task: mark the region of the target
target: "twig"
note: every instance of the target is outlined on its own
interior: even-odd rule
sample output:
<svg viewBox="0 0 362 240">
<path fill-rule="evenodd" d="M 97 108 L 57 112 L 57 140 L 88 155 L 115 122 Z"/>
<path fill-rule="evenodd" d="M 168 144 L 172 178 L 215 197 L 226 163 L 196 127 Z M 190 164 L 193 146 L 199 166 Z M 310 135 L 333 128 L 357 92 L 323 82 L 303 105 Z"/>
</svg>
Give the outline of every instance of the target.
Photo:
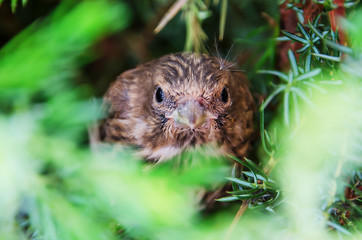
<svg viewBox="0 0 362 240">
<path fill-rule="evenodd" d="M 230 239 L 231 235 L 234 231 L 234 230 L 242 215 L 244 214 L 248 207 L 248 203 L 247 201 L 243 201 L 243 202 L 234 218 L 232 223 L 229 228 L 224 239 L 226 240 Z"/>
<path fill-rule="evenodd" d="M 189 0 L 179 0 L 172 5 L 172 6 L 167 12 L 161 20 L 156 28 L 155 27 L 154 33 L 159 33 L 166 25 L 181 9 L 188 1 Z"/>
</svg>

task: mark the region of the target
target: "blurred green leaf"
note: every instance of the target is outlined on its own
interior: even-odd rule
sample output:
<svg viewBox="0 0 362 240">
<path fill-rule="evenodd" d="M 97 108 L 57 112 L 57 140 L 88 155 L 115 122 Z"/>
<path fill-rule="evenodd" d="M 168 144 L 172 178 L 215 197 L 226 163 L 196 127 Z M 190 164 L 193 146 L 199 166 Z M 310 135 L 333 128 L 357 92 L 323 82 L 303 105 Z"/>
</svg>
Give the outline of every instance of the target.
<svg viewBox="0 0 362 240">
<path fill-rule="evenodd" d="M 76 8 L 70 9 L 66 15 L 58 18 L 56 11 L 54 14 L 55 18 L 51 18 L 46 20 L 41 23 L 35 23 L 16 37 L 0 51 L 0 75 L 3 76 L 0 80 L 0 93 L 14 89 L 24 89 L 26 94 L 31 94 L 40 89 L 47 90 L 60 85 L 58 80 L 71 77 L 73 69 L 78 65 L 77 59 L 91 43 L 95 42 L 103 35 L 123 28 L 127 25 L 129 16 L 126 5 L 120 3 L 116 4 L 112 4 L 112 8 L 108 9 L 110 4 L 105 1 L 93 1 L 90 3 L 81 2 Z M 67 10 L 68 6 L 64 3 L 57 11 L 59 12 Z"/>
<path fill-rule="evenodd" d="M 300 81 L 302 80 L 311 78 L 316 76 L 321 73 L 321 69 L 319 68 L 315 68 L 317 69 L 313 69 L 313 70 L 301 75 L 296 78 L 296 81 Z"/>
<path fill-rule="evenodd" d="M 282 30 L 281 31 L 282 33 L 289 38 L 295 41 L 300 42 L 306 44 L 308 43 L 308 41 L 300 37 L 286 31 Z"/>
<path fill-rule="evenodd" d="M 311 54 L 314 56 L 319 57 L 329 60 L 337 62 L 340 62 L 341 60 L 341 58 L 340 57 L 336 57 L 323 54 L 313 53 Z"/>
</svg>

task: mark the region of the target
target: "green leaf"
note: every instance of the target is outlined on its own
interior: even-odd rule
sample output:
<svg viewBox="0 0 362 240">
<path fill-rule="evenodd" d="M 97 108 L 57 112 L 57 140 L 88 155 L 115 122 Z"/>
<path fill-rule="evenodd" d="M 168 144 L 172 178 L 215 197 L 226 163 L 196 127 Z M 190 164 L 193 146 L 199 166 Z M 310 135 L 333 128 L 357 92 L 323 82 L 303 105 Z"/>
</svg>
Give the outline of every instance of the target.
<svg viewBox="0 0 362 240">
<path fill-rule="evenodd" d="M 254 189 L 241 190 L 231 191 L 227 191 L 228 194 L 235 195 L 242 195 L 251 194 L 256 192 L 260 189 L 256 188 L 252 188 Z"/>
<path fill-rule="evenodd" d="M 317 37 L 312 40 L 313 43 L 315 43 L 321 39 L 318 35 Z"/>
<path fill-rule="evenodd" d="M 266 145 L 265 139 L 266 137 L 268 141 L 269 139 L 269 138 L 268 134 L 266 130 L 264 130 L 264 111 L 262 110 L 260 110 L 260 132 L 262 144 L 264 150 L 270 157 L 271 153 L 267 148 Z"/>
<path fill-rule="evenodd" d="M 314 46 L 312 48 L 314 52 L 315 53 L 319 54 L 319 50 Z M 318 57 L 317 58 L 318 60 Z"/>
<path fill-rule="evenodd" d="M 236 177 L 236 165 L 235 163 L 232 169 L 231 174 L 232 177 Z"/>
<path fill-rule="evenodd" d="M 323 54 L 313 53 L 312 54 L 313 56 L 322 58 L 328 60 L 336 62 L 340 62 L 341 60 L 341 58 L 339 57 L 332 56 Z"/>
<path fill-rule="evenodd" d="M 249 182 L 241 180 L 241 179 L 230 177 L 226 177 L 226 179 L 232 182 L 234 182 L 245 187 L 252 188 L 256 188 L 255 185 Z"/>
<path fill-rule="evenodd" d="M 286 31 L 282 30 L 280 31 L 286 36 L 293 40 L 297 41 L 298 42 L 302 42 L 300 43 L 307 44 L 308 42 L 308 41 L 300 37 Z"/>
<path fill-rule="evenodd" d="M 296 93 L 292 91 L 293 104 L 294 108 L 294 113 L 297 124 L 299 124 L 300 118 L 300 114 L 299 110 L 298 99 Z"/>
<path fill-rule="evenodd" d="M 262 74 L 267 74 L 274 75 L 280 78 L 280 79 L 285 81 L 288 82 L 288 76 L 284 73 L 278 71 L 270 70 L 258 70 L 257 73 Z"/>
<path fill-rule="evenodd" d="M 268 143 L 271 144 L 272 140 L 270 135 L 265 129 L 264 134 L 265 132 L 265 137 Z"/>
<path fill-rule="evenodd" d="M 296 11 L 297 17 L 300 23 L 303 23 L 304 22 L 304 18 L 303 11 L 298 9 L 299 8 L 295 8 L 299 10 L 300 11 Z"/>
<path fill-rule="evenodd" d="M 274 196 L 275 197 L 269 200 L 264 203 L 267 207 L 268 206 L 274 207 L 279 204 L 281 196 L 281 192 L 280 191 L 276 191 L 276 195 Z"/>
<path fill-rule="evenodd" d="M 319 74 L 321 73 L 321 69 L 319 68 L 315 68 L 317 69 L 314 69 L 311 71 L 301 75 L 296 78 L 296 81 L 300 81 L 306 79 L 308 79 L 314 77 Z"/>
<path fill-rule="evenodd" d="M 323 34 L 319 32 L 313 24 L 312 25 L 310 21 L 308 21 L 308 23 L 313 32 L 319 37 L 321 38 L 319 39 L 324 39 L 324 38 Z"/>
<path fill-rule="evenodd" d="M 278 37 L 274 39 L 277 41 L 290 41 L 290 38 L 289 38 L 285 36 L 281 36 L 283 37 Z"/>
<path fill-rule="evenodd" d="M 269 96 L 261 106 L 260 109 L 263 110 L 265 109 L 275 96 L 281 92 L 286 89 L 286 85 L 282 85 L 280 86 L 272 92 Z"/>
<path fill-rule="evenodd" d="M 334 223 L 330 221 L 327 221 L 327 225 L 332 227 L 336 229 L 338 231 L 346 235 L 353 235 L 350 232 L 338 224 Z"/>
<path fill-rule="evenodd" d="M 311 61 L 312 55 L 311 57 L 310 50 L 307 54 L 306 58 L 305 59 L 305 72 L 309 72 L 311 67 Z"/>
<path fill-rule="evenodd" d="M 252 161 L 248 159 L 245 156 L 244 159 L 246 161 L 244 162 L 240 162 L 243 164 L 249 168 L 249 169 L 257 174 L 261 175 L 264 179 L 268 179 L 267 175 Z M 248 165 L 245 164 L 245 162 L 246 162 Z"/>
<path fill-rule="evenodd" d="M 353 50 L 351 48 L 344 46 L 340 45 L 329 40 L 325 40 L 326 45 L 329 46 L 329 47 L 344 53 L 351 54 L 353 53 Z"/>
<path fill-rule="evenodd" d="M 309 105 L 313 108 L 316 109 L 317 109 L 313 102 L 307 97 L 303 91 L 295 87 L 291 87 L 291 91 L 293 91 Z"/>
<path fill-rule="evenodd" d="M 268 178 L 266 178 L 263 176 L 259 174 L 256 174 L 257 179 L 263 181 L 268 181 Z M 254 174 L 251 172 L 243 171 L 243 175 L 244 174 L 249 177 L 254 177 Z"/>
<path fill-rule="evenodd" d="M 307 40 L 310 40 L 310 37 L 304 29 L 302 25 L 299 23 L 297 23 L 297 25 L 301 32 Z"/>
<path fill-rule="evenodd" d="M 286 90 L 284 93 L 284 120 L 286 125 L 288 126 L 289 124 L 289 90 Z"/>
<path fill-rule="evenodd" d="M 310 47 L 310 43 L 307 44 L 303 47 L 297 50 L 296 52 L 298 53 L 303 52 L 309 48 Z"/>
<path fill-rule="evenodd" d="M 290 48 L 288 51 L 288 56 L 291 66 L 292 70 L 293 70 L 294 77 L 298 76 L 298 66 L 293 52 Z"/>
<path fill-rule="evenodd" d="M 255 199 L 260 197 L 266 194 L 267 192 L 267 190 L 263 190 L 262 192 L 255 194 L 238 195 L 235 195 L 235 197 L 236 197 L 240 200 L 242 200 Z"/>
<path fill-rule="evenodd" d="M 291 69 L 288 73 L 288 83 L 290 83 L 290 85 L 293 81 L 293 72 Z"/>
<path fill-rule="evenodd" d="M 48 92 L 55 86 L 45 86 L 52 84 L 58 78 L 70 73 L 70 69 L 77 68 L 79 63 L 74 60 L 89 47 L 91 43 L 96 42 L 102 36 L 108 33 L 114 32 L 127 26 L 130 15 L 126 4 L 113 4 L 112 10 L 107 9 L 108 6 L 106 1 L 92 1 L 88 2 L 80 1 L 79 5 L 71 9 L 65 5 L 61 5 L 62 9 L 70 10 L 61 18 L 52 17 L 46 22 L 39 22 L 30 26 L 19 34 L 0 50 L 0 91 L 7 88 L 21 88 L 30 91 L 37 91 L 41 87 L 47 88 Z M 47 34 L 52 37 L 45 41 L 43 37 Z"/>
<path fill-rule="evenodd" d="M 316 28 L 318 26 L 320 18 L 322 14 L 320 14 L 322 13 L 318 14 L 316 18 L 315 18 L 313 22 L 313 26 Z"/>
<path fill-rule="evenodd" d="M 257 183 L 257 178 L 253 168 L 252 164 L 248 163 L 251 162 L 244 158 L 245 161 L 243 161 L 238 158 L 231 155 L 227 155 L 231 158 L 238 162 L 247 167 L 253 172 L 254 176 L 253 175 L 254 179 L 254 183 Z"/>
<path fill-rule="evenodd" d="M 18 0 L 11 0 L 11 8 L 13 13 L 16 11 L 17 3 Z"/>
<path fill-rule="evenodd" d="M 279 189 L 279 187 L 277 183 L 271 179 L 269 179 L 269 180 L 265 182 L 265 186 L 269 189 L 271 190 L 275 190 Z"/>
<path fill-rule="evenodd" d="M 358 5 L 360 1 L 358 0 L 354 1 L 348 2 L 344 2 L 344 6 L 345 8 L 349 8 L 354 7 Z"/>
<path fill-rule="evenodd" d="M 222 202 L 229 202 L 239 200 L 237 197 L 233 196 L 228 196 L 226 197 L 221 198 L 215 200 L 217 201 Z"/>
</svg>

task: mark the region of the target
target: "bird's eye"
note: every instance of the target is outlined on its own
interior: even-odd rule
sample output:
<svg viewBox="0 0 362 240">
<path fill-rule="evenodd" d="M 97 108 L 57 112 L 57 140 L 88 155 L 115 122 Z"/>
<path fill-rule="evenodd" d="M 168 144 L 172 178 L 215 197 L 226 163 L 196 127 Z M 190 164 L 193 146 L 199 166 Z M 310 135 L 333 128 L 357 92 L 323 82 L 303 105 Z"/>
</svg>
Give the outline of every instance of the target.
<svg viewBox="0 0 362 240">
<path fill-rule="evenodd" d="M 155 98 L 158 103 L 161 103 L 164 99 L 165 95 L 164 97 L 164 93 L 161 87 L 158 87 L 155 94 Z"/>
<path fill-rule="evenodd" d="M 229 96 L 227 89 L 225 87 L 222 89 L 221 95 L 221 99 L 225 104 L 228 100 Z"/>
</svg>

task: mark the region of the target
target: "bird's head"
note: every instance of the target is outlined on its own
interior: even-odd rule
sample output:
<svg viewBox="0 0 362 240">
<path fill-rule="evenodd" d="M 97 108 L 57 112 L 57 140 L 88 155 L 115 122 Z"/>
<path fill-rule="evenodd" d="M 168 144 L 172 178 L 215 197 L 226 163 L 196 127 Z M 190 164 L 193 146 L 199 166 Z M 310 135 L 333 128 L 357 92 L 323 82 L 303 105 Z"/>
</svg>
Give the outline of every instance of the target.
<svg viewBox="0 0 362 240">
<path fill-rule="evenodd" d="M 111 116 L 103 125 L 106 140 L 118 141 L 139 146 L 144 157 L 151 159 L 160 160 L 170 158 L 188 148 L 208 144 L 219 146 L 223 153 L 234 153 L 235 156 L 246 151 L 243 146 L 248 144 L 247 138 L 250 134 L 252 127 L 253 100 L 247 85 L 247 81 L 245 75 L 239 71 L 232 68 L 230 63 L 221 59 L 203 54 L 180 53 L 178 54 L 170 54 L 139 66 L 120 75 L 117 80 L 111 87 L 106 95 L 106 100 L 110 105 Z"/>
<path fill-rule="evenodd" d="M 204 60 L 203 64 L 193 62 L 189 62 L 185 61 L 171 62 L 174 64 L 163 64 L 160 68 L 156 70 L 154 81 L 152 105 L 154 112 L 166 120 L 172 128 L 182 131 L 196 132 L 207 129 L 212 128 L 212 122 L 218 119 L 221 113 L 225 113 L 232 104 L 229 91 L 228 76 L 215 66 L 216 62 L 212 62 Z M 204 59 L 190 59 L 194 61 L 200 61 Z"/>
<path fill-rule="evenodd" d="M 224 68 L 219 59 L 207 55 L 185 54 L 180 54 L 176 55 L 170 55 L 165 58 L 160 59 L 152 74 L 151 106 L 150 111 L 153 118 L 157 119 L 152 126 L 162 130 L 161 136 L 155 136 L 155 140 L 161 138 L 170 143 L 173 143 L 179 147 L 185 147 L 205 144 L 211 142 L 222 142 L 222 136 L 226 135 L 226 128 L 230 127 L 232 123 L 238 115 L 236 108 L 240 107 L 243 100 L 239 89 L 244 86 L 240 84 L 241 79 L 235 79 L 231 69 Z"/>
</svg>

